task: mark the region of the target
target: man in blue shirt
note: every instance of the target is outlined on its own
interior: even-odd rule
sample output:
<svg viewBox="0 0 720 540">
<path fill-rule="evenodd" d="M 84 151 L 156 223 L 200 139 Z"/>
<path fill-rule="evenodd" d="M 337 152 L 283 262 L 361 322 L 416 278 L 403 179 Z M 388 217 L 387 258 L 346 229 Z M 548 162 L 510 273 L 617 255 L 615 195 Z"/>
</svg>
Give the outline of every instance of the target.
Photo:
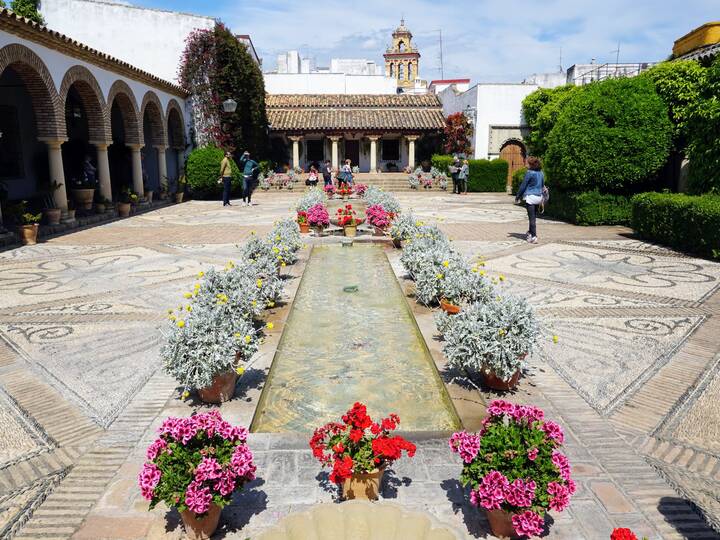
<svg viewBox="0 0 720 540">
<path fill-rule="evenodd" d="M 251 159 L 249 151 L 245 151 L 242 156 L 239 164 L 243 175 L 242 194 L 243 204 L 246 206 L 251 206 L 251 199 L 255 178 L 259 169 L 258 163 Z"/>
</svg>

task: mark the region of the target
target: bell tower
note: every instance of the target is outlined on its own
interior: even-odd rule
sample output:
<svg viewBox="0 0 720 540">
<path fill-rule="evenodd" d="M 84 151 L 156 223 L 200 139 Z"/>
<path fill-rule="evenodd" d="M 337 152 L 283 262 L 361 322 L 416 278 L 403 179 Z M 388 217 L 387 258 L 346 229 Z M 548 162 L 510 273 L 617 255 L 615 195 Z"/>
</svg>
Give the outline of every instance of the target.
<svg viewBox="0 0 720 540">
<path fill-rule="evenodd" d="M 407 88 L 414 87 L 414 80 L 419 77 L 419 62 L 420 54 L 412 42 L 412 34 L 405 25 L 403 17 L 400 24 L 395 30 L 392 35 L 392 44 L 386 51 L 384 55 L 386 72 L 386 76 L 394 78 L 397 82 L 398 88 Z"/>
</svg>

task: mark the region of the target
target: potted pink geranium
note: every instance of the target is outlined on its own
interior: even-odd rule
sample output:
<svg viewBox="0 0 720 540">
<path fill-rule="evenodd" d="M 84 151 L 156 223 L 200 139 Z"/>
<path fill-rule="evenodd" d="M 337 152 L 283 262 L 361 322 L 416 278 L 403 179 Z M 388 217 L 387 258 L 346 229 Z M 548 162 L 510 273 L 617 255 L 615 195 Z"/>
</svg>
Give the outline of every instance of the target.
<svg viewBox="0 0 720 540">
<path fill-rule="evenodd" d="M 367 222 L 375 227 L 375 234 L 379 236 L 385 235 L 384 234 L 385 229 L 389 226 L 391 221 L 388 213 L 382 205 L 377 204 L 369 206 L 366 210 L 366 214 Z"/>
<path fill-rule="evenodd" d="M 486 510 L 493 535 L 509 537 L 539 536 L 545 529 L 544 516 L 549 508 L 559 513 L 566 508 L 576 487 L 571 477 L 569 461 L 559 450 L 564 441 L 563 430 L 559 425 L 544 418 L 544 412 L 537 407 L 517 405 L 501 400 L 495 400 L 490 403 L 481 431 L 477 434 L 462 432 L 453 434 L 449 442 L 450 448 L 463 459 L 462 484 L 471 487 L 470 498 L 471 503 Z"/>
<path fill-rule="evenodd" d="M 181 515 L 188 537 L 194 540 L 209 539 L 217 527 L 222 508 L 231 502 L 233 493 L 241 489 L 245 483 L 254 479 L 256 469 L 252 454 L 247 445 L 248 430 L 243 427 L 236 427 L 225 421 L 217 410 L 185 418 L 167 418 L 158 430 L 159 436 L 147 449 L 147 460 L 139 475 L 139 484 L 142 496 L 150 501 L 150 509 L 163 500 L 167 506 L 177 508 Z"/>
<path fill-rule="evenodd" d="M 314 228 L 319 235 L 325 227 L 329 226 L 330 222 L 329 218 L 329 214 L 326 207 L 321 203 L 319 203 L 314 205 L 307 210 L 307 220 L 310 226 Z"/>
</svg>

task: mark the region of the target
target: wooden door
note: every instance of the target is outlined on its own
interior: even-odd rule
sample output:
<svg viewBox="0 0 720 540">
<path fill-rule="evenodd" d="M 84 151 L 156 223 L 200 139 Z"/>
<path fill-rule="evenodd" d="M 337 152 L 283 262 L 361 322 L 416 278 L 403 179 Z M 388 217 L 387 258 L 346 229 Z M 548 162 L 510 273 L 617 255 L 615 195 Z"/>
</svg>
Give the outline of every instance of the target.
<svg viewBox="0 0 720 540">
<path fill-rule="evenodd" d="M 500 158 L 508 162 L 507 188 L 510 189 L 512 185 L 512 176 L 515 171 L 524 167 L 525 165 L 525 147 L 519 142 L 512 141 L 503 146 L 500 152 Z"/>
<path fill-rule="evenodd" d="M 350 159 L 352 167 L 359 166 L 359 140 L 345 140 L 345 154 L 344 152 L 345 159 Z"/>
</svg>

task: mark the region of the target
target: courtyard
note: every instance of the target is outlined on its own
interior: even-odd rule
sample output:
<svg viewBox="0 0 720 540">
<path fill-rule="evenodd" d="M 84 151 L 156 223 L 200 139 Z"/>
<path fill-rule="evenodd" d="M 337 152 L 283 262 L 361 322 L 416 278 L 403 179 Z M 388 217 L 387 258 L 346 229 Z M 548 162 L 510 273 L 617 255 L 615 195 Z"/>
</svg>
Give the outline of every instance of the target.
<svg viewBox="0 0 720 540">
<path fill-rule="evenodd" d="M 548 538 L 607 539 L 614 527 L 628 527 L 649 538 L 719 538 L 708 524 L 720 525 L 720 424 L 715 405 L 720 397 L 720 265 L 638 240 L 624 227 L 580 227 L 546 219 L 539 221 L 539 244 L 525 243 L 526 213 L 503 194 L 477 193 L 462 197 L 436 192 L 396 194 L 403 208 L 427 223 L 436 223 L 466 257 L 482 256 L 488 275 L 504 280 L 501 287 L 528 300 L 542 321 L 541 341 L 517 390 L 501 396 L 515 403 L 534 404 L 566 429 L 565 447 L 578 488 L 566 513 L 550 514 Z M 177 382 L 163 372 L 159 354 L 167 314 L 200 272 L 232 262 L 252 233 L 267 234 L 276 220 L 294 216 L 299 193 L 258 192 L 255 206 L 223 208 L 217 201 L 193 201 L 60 236 L 36 245 L 0 252 L 0 434 L 0 535 L 21 538 L 183 538 L 179 515 L 160 504 L 152 513 L 137 488 L 137 476 L 159 424 L 169 416 L 187 416 L 212 409 L 194 398 L 183 400 Z M 253 538 L 288 515 L 336 499 L 336 491 L 315 461 L 307 444 L 310 433 L 252 431 L 248 440 L 258 468 L 256 478 L 224 510 L 217 538 Z M 431 514 L 439 522 L 472 538 L 492 538 L 485 516 L 472 504 L 458 480 L 462 463 L 448 451 L 446 433 L 402 432 L 419 447 L 414 459 L 395 463 L 382 486 L 382 499 Z M 267 311 L 273 327 L 237 387 L 235 398 L 217 407 L 230 423 L 250 427 L 313 246 L 333 241 L 307 236 L 298 263 L 287 268 L 283 301 Z M 435 364 L 442 366 L 443 358 L 431 309 L 415 304 L 396 249 L 385 243 L 387 256 Z M 488 403 L 501 394 L 457 381 L 444 381 L 467 431 L 476 431 Z M 363 267 L 349 270 L 348 282 L 362 283 Z"/>
</svg>

